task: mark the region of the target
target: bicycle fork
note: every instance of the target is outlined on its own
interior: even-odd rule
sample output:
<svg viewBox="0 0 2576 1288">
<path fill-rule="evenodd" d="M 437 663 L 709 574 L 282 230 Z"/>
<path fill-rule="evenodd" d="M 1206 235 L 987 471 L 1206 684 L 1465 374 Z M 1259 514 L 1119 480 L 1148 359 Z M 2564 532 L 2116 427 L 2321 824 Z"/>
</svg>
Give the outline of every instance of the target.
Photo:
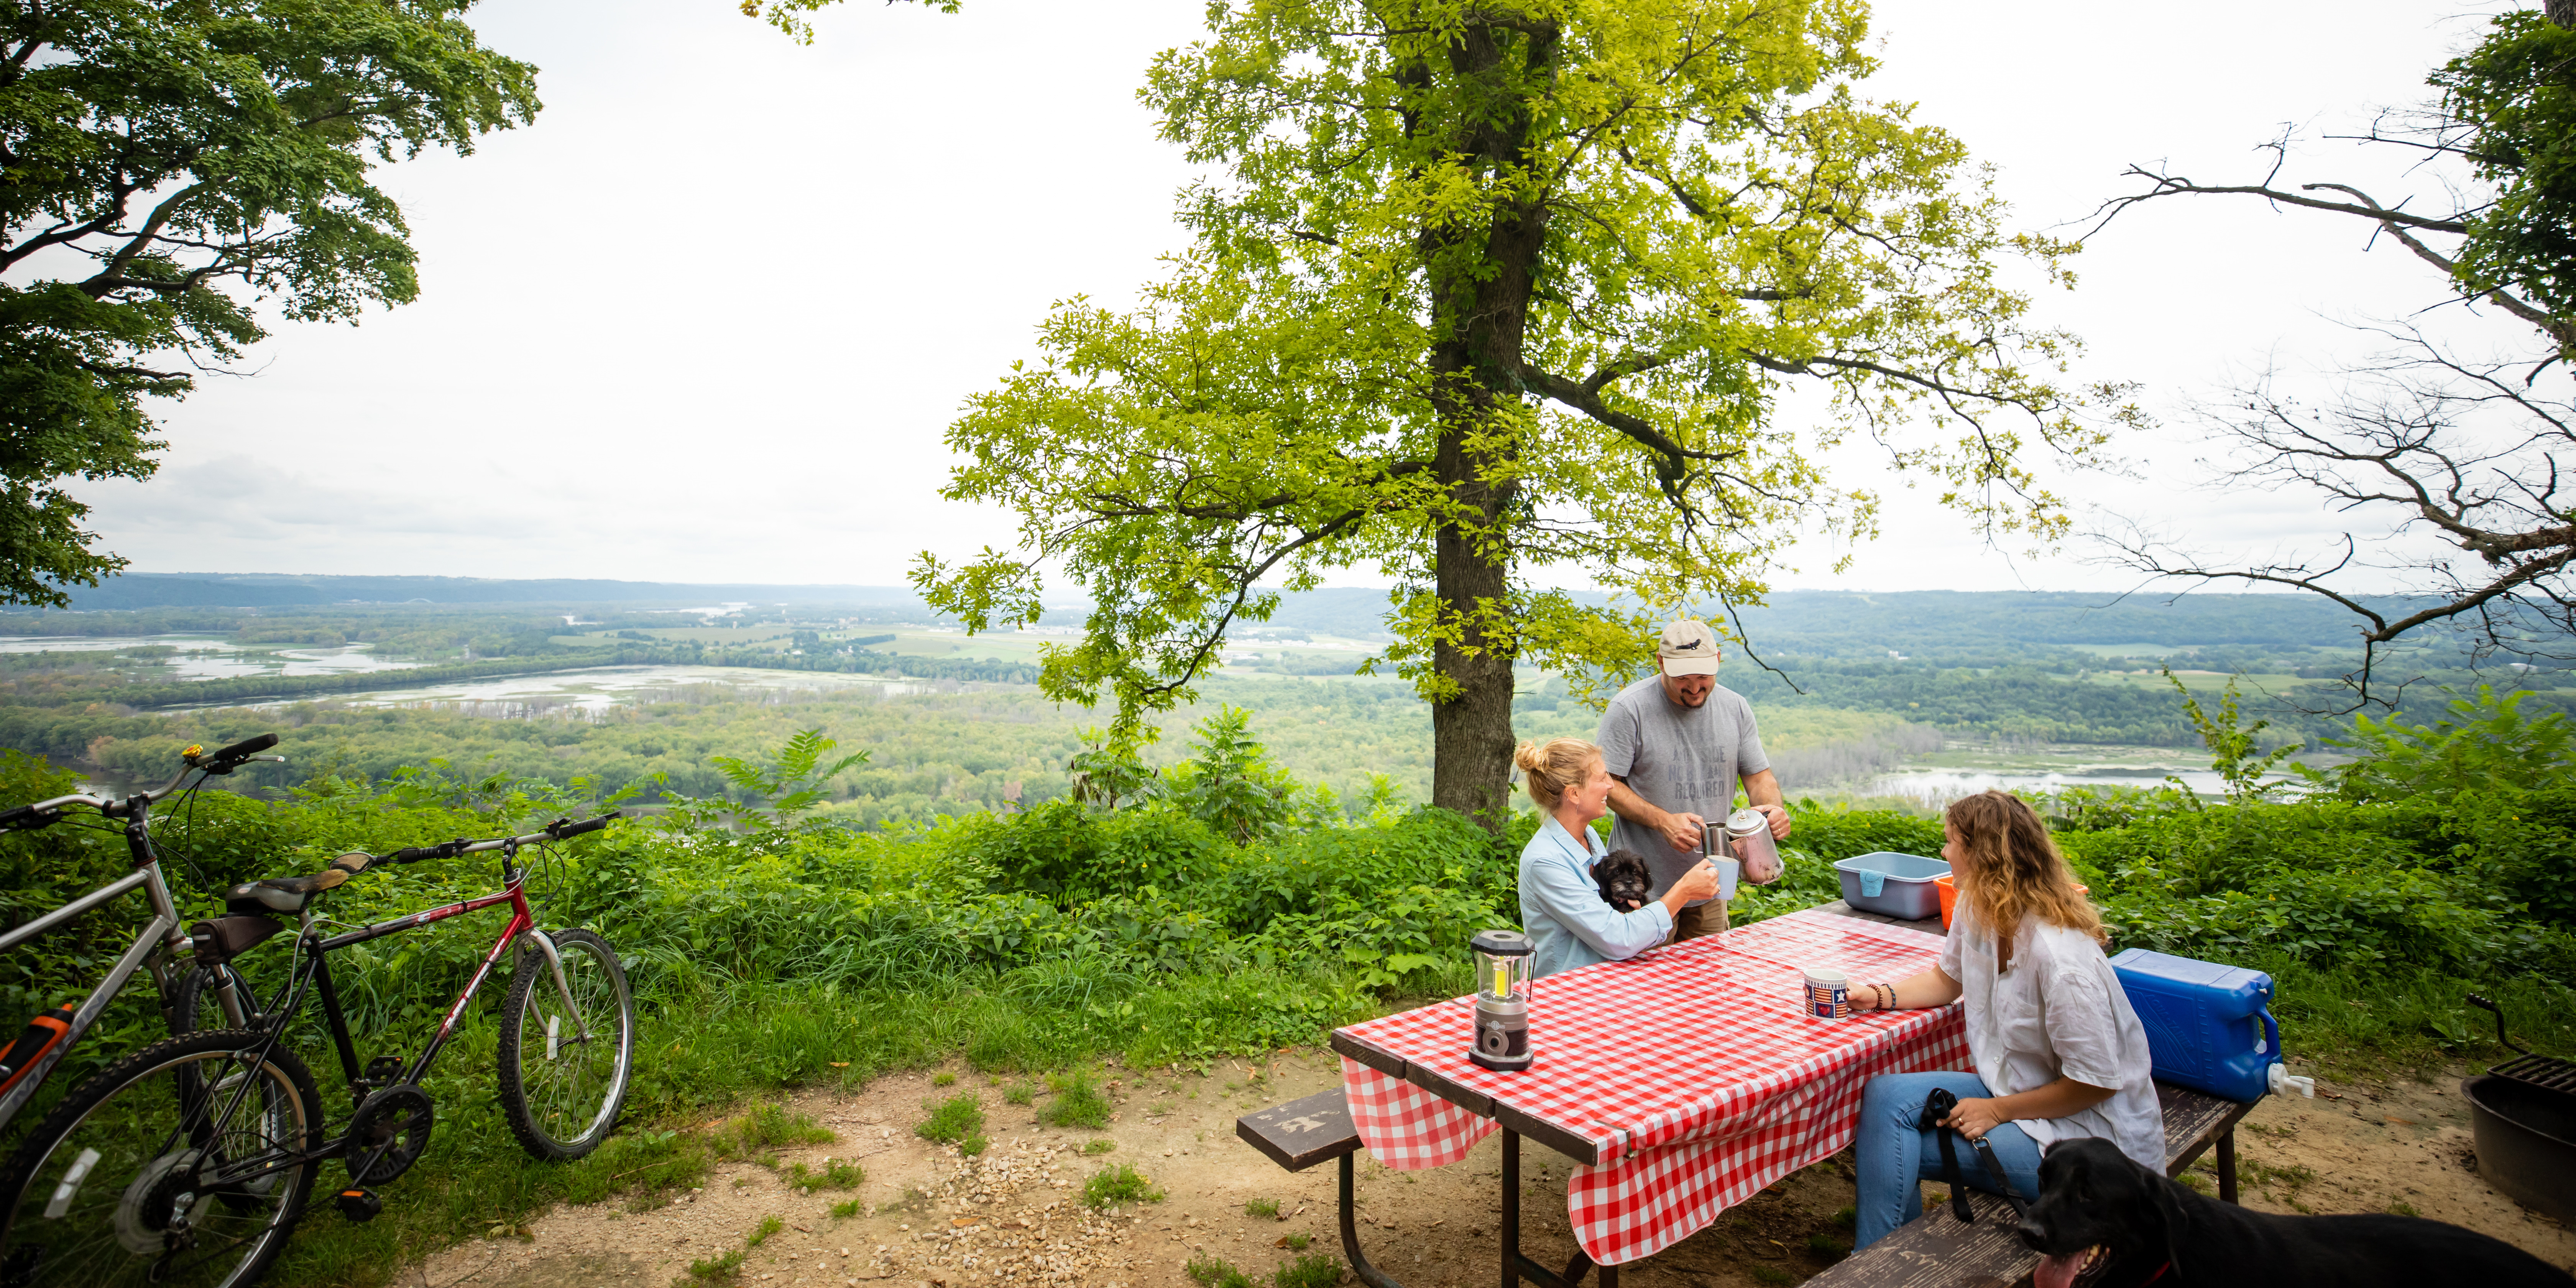
<svg viewBox="0 0 2576 1288">
<path fill-rule="evenodd" d="M 565 1011 L 572 1016 L 575 1029 L 574 1040 L 586 1044 L 592 1039 L 586 1021 L 574 999 L 558 952 L 550 937 L 531 925 L 523 934 L 534 940 L 546 959 Z M 547 1025 L 547 1056 L 550 1061 L 555 1057 L 558 1046 L 558 1018 L 549 1017 Z"/>
</svg>

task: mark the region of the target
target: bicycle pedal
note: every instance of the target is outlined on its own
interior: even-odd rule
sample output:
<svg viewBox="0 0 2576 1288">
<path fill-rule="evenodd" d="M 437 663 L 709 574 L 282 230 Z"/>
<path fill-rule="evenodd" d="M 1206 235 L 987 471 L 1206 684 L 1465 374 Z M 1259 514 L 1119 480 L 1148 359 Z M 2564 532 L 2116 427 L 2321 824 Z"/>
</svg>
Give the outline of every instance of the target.
<svg viewBox="0 0 2576 1288">
<path fill-rule="evenodd" d="M 402 1060 L 396 1057 L 382 1056 L 369 1060 L 363 1075 L 359 1081 L 371 1087 L 379 1088 L 391 1085 L 400 1079 L 404 1066 Z"/>
<path fill-rule="evenodd" d="M 352 1223 L 364 1223 L 371 1220 L 381 1213 L 384 1205 L 381 1197 L 365 1187 L 352 1187 L 341 1190 L 334 1198 L 341 1215 Z"/>
</svg>

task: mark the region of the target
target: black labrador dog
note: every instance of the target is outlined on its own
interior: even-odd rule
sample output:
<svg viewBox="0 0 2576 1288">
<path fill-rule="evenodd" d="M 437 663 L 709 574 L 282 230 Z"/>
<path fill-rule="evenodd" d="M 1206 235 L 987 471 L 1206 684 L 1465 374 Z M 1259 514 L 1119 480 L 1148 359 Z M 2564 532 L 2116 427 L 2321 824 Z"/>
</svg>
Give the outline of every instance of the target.
<svg viewBox="0 0 2576 1288">
<path fill-rule="evenodd" d="M 1652 875 L 1644 860 L 1633 851 L 1623 848 L 1610 852 L 1592 869 L 1603 900 L 1621 912 L 1636 911 L 1651 897 Z"/>
<path fill-rule="evenodd" d="M 2044 1255 L 2031 1280 L 2036 1288 L 2395 1288 L 2456 1284 L 2487 1288 L 2570 1288 L 2576 1278 L 2502 1241 L 2430 1219 L 2378 1215 L 2284 1216 L 2259 1213 L 2206 1197 L 2134 1162 L 2105 1139 L 2062 1140 L 2046 1151 L 2040 1171 L 2040 1192 L 2017 1229 L 2024 1244 Z"/>
</svg>

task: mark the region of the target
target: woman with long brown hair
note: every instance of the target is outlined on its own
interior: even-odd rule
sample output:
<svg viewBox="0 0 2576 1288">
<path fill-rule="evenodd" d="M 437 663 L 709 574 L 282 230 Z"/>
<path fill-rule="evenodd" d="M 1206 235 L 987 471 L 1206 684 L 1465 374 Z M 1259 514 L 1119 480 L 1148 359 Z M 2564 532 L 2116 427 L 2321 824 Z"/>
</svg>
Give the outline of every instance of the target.
<svg viewBox="0 0 2576 1288">
<path fill-rule="evenodd" d="M 1940 1178 L 1938 1139 L 1919 1125 L 1927 1098 L 1937 1087 L 1958 1098 L 1945 1124 L 1970 1140 L 1988 1141 L 2016 1194 L 2035 1198 L 2041 1151 L 2055 1140 L 2098 1136 L 2150 1169 L 2163 1170 L 2163 1131 L 2146 1036 L 2101 948 L 2108 935 L 2036 813 L 2016 796 L 1990 791 L 1956 800 L 1945 813 L 1943 857 L 1951 863 L 1958 901 L 1939 965 L 1898 982 L 1854 984 L 1849 998 L 1855 1011 L 1934 1007 L 1962 1001 L 1974 1071 L 1884 1075 L 1871 1080 L 1864 1093 L 1856 1152 L 1858 1187 L 1856 1246 L 1863 1248 L 1921 1213 L 1919 1180 Z M 1994 1186 L 1970 1150 L 1959 1149 L 1963 1179 L 1989 1191 Z"/>
</svg>

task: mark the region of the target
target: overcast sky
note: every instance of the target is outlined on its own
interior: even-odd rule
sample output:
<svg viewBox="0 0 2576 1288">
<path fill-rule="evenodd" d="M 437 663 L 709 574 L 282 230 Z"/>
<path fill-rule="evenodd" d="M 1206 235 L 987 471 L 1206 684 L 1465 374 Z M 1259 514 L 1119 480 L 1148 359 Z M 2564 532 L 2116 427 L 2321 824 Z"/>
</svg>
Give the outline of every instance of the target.
<svg viewBox="0 0 2576 1288">
<path fill-rule="evenodd" d="M 1184 169 L 1133 95 L 1150 56 L 1197 33 L 1202 0 L 971 0 L 957 17 L 860 1 L 825 15 L 811 47 L 739 16 L 730 0 L 487 0 L 473 13 L 490 46 L 538 64 L 545 109 L 533 127 L 490 137 L 472 157 L 430 156 L 382 172 L 421 253 L 422 300 L 352 327 L 282 324 L 240 377 L 215 377 L 166 414 L 167 464 L 152 482 L 84 485 L 107 545 L 143 570 L 894 583 L 922 547 L 958 556 L 1011 537 L 1006 516 L 937 499 L 950 462 L 939 436 L 963 400 L 1029 351 L 1049 302 L 1079 293 L 1119 301 L 1183 242 L 1168 217 Z M 2020 227 L 2050 229 L 2124 190 L 2123 166 L 2161 158 L 2206 183 L 2258 179 L 2265 161 L 2251 149 L 2286 121 L 2331 131 L 2420 96 L 2426 68 L 2477 32 L 2484 9 L 2371 1 L 2129 6 L 1894 0 L 1876 9 L 1883 73 L 1862 87 L 1960 135 L 1996 172 Z M 2147 407 L 2178 424 L 2190 399 L 2268 362 L 2307 368 L 2353 350 L 2331 319 L 2405 312 L 2438 296 L 2429 270 L 2353 221 L 2187 198 L 2126 215 L 2080 257 L 2081 289 L 2043 298 L 2040 312 L 2091 343 L 2084 374 L 2142 381 Z M 1976 545 L 1956 519 L 1899 489 L 1883 537 L 1841 578 L 1812 546 L 1781 585 L 1865 589 L 2094 588 L 2126 581 L 2067 552 L 2034 560 Z M 2059 488 L 2212 544 L 2278 550 L 2339 528 L 2307 497 L 2194 492 L 2187 435 L 2124 442 L 2144 479 L 2059 475 Z M 2312 141 L 2289 178 L 2369 181 L 2384 199 L 2430 188 L 2343 144 Z M 1838 482 L 1875 485 L 1877 465 L 1857 450 L 1838 460 Z"/>
</svg>

